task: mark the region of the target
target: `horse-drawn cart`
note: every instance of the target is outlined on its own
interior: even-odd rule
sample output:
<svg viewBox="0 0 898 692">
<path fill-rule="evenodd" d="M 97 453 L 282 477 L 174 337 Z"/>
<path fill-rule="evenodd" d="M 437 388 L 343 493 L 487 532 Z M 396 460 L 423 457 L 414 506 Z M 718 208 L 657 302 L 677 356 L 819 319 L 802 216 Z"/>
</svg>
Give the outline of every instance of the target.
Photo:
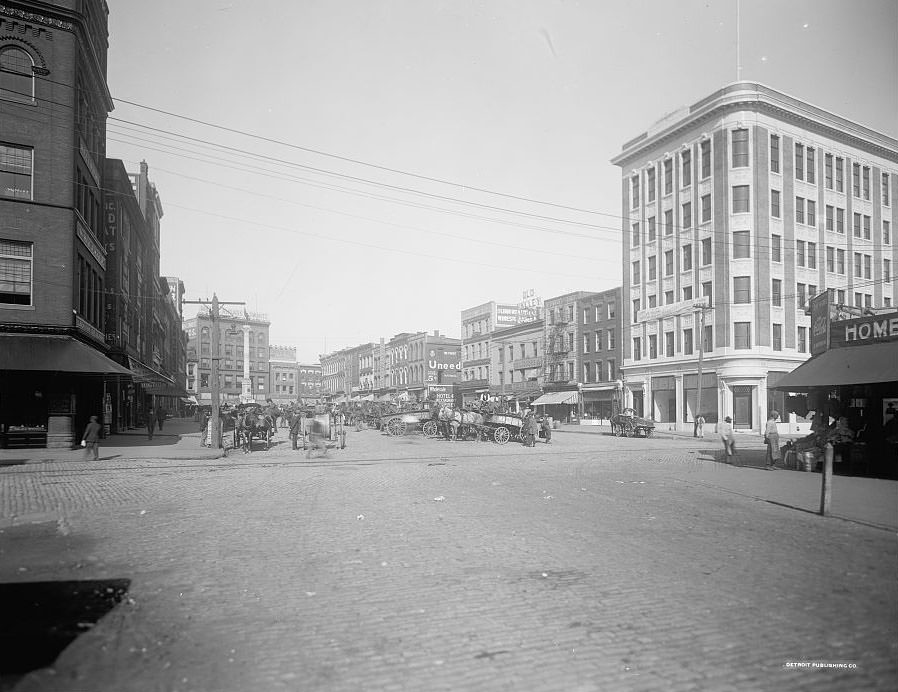
<svg viewBox="0 0 898 692">
<path fill-rule="evenodd" d="M 395 411 L 383 414 L 380 418 L 378 428 L 392 436 L 402 436 L 409 432 L 420 428 L 427 422 L 431 422 L 431 412 L 428 410 L 408 410 L 406 411 Z"/>
<path fill-rule="evenodd" d="M 492 439 L 499 444 L 505 444 L 511 439 L 520 439 L 524 422 L 522 417 L 512 414 L 504 413 L 502 414 L 491 414 L 486 417 L 484 424 L 491 432 Z"/>
<path fill-rule="evenodd" d="M 651 437 L 654 431 L 655 423 L 653 420 L 636 416 L 633 408 L 626 408 L 621 413 L 617 414 L 611 418 L 611 424 L 612 434 L 621 437 Z"/>
</svg>

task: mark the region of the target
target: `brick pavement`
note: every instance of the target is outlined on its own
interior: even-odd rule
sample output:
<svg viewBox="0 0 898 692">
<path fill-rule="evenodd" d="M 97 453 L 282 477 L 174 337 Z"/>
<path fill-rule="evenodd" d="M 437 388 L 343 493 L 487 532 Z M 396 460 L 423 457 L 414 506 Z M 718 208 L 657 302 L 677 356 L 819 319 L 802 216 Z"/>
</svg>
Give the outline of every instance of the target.
<svg viewBox="0 0 898 692">
<path fill-rule="evenodd" d="M 331 459 L 306 461 L 280 445 L 270 452 L 191 462 L 117 461 L 86 469 L 63 463 L 2 468 L 0 487 L 14 486 L 25 510 L 52 504 L 37 497 L 56 493 L 56 530 L 15 540 L 29 525 L 6 526 L 1 535 L 0 580 L 123 577 L 133 578 L 130 598 L 64 652 L 53 668 L 21 680 L 16 691 L 51 690 L 447 689 L 623 690 L 894 689 L 898 680 L 898 594 L 894 580 L 894 534 L 865 525 L 824 518 L 756 499 L 749 490 L 818 475 L 723 468 L 670 441 L 655 449 L 642 441 L 570 435 L 536 448 L 389 438 L 370 431 L 350 434 L 348 450 L 330 452 Z M 859 666 L 851 671 L 785 669 L 785 661 L 849 661 Z M 747 492 L 732 489 L 739 477 Z"/>
</svg>

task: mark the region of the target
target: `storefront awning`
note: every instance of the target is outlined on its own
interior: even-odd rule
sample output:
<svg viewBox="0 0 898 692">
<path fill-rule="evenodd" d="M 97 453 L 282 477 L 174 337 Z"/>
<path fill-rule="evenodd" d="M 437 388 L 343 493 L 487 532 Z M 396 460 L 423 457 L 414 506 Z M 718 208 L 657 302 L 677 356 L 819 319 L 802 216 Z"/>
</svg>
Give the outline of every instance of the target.
<svg viewBox="0 0 898 692">
<path fill-rule="evenodd" d="M 814 387 L 869 384 L 887 382 L 898 382 L 898 342 L 887 342 L 859 346 L 831 349 L 807 361 L 778 381 L 774 388 L 778 390 L 795 391 L 805 391 Z"/>
<path fill-rule="evenodd" d="M 566 391 L 562 392 L 551 392 L 544 394 L 532 402 L 531 406 L 561 404 L 573 404 L 579 402 L 579 393 L 576 391 Z"/>
<path fill-rule="evenodd" d="M 145 385 L 145 390 L 149 393 L 157 393 L 149 391 L 150 386 L 164 387 L 173 385 L 173 379 L 144 364 L 140 361 L 129 356 L 128 361 L 133 381 L 137 384 Z M 187 392 L 178 396 L 187 396 Z"/>
<path fill-rule="evenodd" d="M 144 393 L 155 396 L 163 396 L 183 398 L 187 398 L 190 394 L 183 388 L 173 384 L 162 384 L 153 383 L 149 384 L 145 384 L 143 388 Z"/>
<path fill-rule="evenodd" d="M 99 375 L 119 375 L 130 376 L 131 372 L 91 347 L 69 336 L 56 335 L 18 334 L 1 334 L 0 339 L 0 370 L 58 372 Z"/>
</svg>

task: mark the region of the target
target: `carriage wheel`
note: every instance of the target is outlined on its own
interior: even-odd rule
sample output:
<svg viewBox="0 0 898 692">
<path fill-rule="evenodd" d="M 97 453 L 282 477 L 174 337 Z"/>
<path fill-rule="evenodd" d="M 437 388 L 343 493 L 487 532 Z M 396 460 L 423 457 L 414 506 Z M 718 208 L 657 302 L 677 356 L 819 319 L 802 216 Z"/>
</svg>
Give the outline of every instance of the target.
<svg viewBox="0 0 898 692">
<path fill-rule="evenodd" d="M 509 430 L 503 426 L 499 426 L 495 431 L 493 436 L 495 441 L 499 444 L 503 445 L 507 443 L 511 436 Z"/>
<path fill-rule="evenodd" d="M 613 434 L 618 437 L 622 437 L 624 434 L 624 427 L 622 424 L 612 425 L 613 430 Z"/>
<path fill-rule="evenodd" d="M 400 436 L 405 434 L 406 430 L 406 426 L 405 422 L 398 418 L 393 418 L 388 422 L 387 426 L 387 430 L 390 435 L 395 436 Z"/>
<path fill-rule="evenodd" d="M 424 435 L 429 438 L 435 438 L 439 435 L 439 430 L 438 426 L 436 422 L 431 420 L 424 423 L 423 430 Z"/>
<path fill-rule="evenodd" d="M 623 436 L 630 438 L 635 436 L 635 431 L 632 424 L 628 423 L 623 426 Z"/>
</svg>

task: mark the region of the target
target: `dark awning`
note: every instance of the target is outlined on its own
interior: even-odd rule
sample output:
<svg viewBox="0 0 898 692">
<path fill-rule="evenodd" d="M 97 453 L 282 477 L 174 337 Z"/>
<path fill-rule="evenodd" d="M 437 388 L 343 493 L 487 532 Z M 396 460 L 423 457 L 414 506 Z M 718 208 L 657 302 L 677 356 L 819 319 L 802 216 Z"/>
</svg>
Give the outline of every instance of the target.
<svg viewBox="0 0 898 692">
<path fill-rule="evenodd" d="M 144 364 L 140 361 L 129 356 L 128 358 L 130 369 L 130 373 L 135 383 L 145 385 L 145 390 L 150 387 L 169 387 L 173 385 L 173 379 Z"/>
<path fill-rule="evenodd" d="M 859 346 L 831 349 L 810 359 L 782 378 L 775 385 L 774 389 L 792 391 L 805 391 L 813 387 L 867 384 L 889 382 L 898 382 L 898 342 L 887 342 Z"/>
<path fill-rule="evenodd" d="M 160 384 L 150 383 L 143 385 L 143 390 L 145 394 L 157 396 L 165 396 L 181 398 L 187 398 L 189 395 L 185 388 L 172 384 Z"/>
<path fill-rule="evenodd" d="M 69 336 L 29 334 L 0 334 L 0 370 L 58 372 L 85 374 L 116 375 L 131 376 L 131 372 L 107 357 L 97 350 Z"/>
</svg>

